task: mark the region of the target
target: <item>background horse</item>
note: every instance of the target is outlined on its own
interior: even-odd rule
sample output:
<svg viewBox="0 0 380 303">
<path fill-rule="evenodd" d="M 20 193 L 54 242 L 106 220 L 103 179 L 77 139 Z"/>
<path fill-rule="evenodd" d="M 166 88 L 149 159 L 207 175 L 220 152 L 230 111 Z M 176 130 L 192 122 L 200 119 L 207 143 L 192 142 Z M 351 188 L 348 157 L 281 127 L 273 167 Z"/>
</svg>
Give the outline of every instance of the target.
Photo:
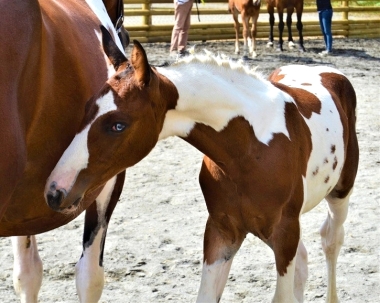
<svg viewBox="0 0 380 303">
<path fill-rule="evenodd" d="M 240 11 L 243 25 L 244 54 L 242 56 L 247 57 L 248 53 L 252 55 L 252 57 L 256 57 L 256 37 L 257 31 L 256 27 L 261 5 L 261 0 L 229 0 L 228 8 L 233 17 L 234 21 L 235 35 L 235 54 L 239 54 L 239 37 L 240 25 L 238 19 L 238 15 Z M 249 22 L 252 18 L 252 27 L 250 32 L 249 30 Z"/>
<path fill-rule="evenodd" d="M 38 254 L 35 235 L 63 225 L 77 217 L 83 210 L 87 208 L 83 240 L 83 254 L 76 267 L 78 295 L 81 301 L 94 302 L 98 300 L 102 292 L 103 278 L 102 258 L 105 234 L 110 217 L 120 194 L 124 180 L 124 174 L 120 173 L 118 177 L 112 176 L 95 190 L 87 195 L 77 206 L 60 213 L 52 211 L 45 203 L 43 192 L 47 177 L 75 134 L 84 111 L 84 101 L 100 89 L 104 82 L 114 70 L 107 60 L 101 47 L 100 32 L 100 24 L 104 25 L 116 36 L 114 26 L 124 13 L 119 10 L 118 0 L 108 0 L 103 2 L 99 0 L 84 1 L 72 0 L 28 0 L 0 1 L 0 117 L 0 236 L 21 236 L 12 238 L 14 257 L 14 287 L 23 302 L 36 302 L 42 279 L 42 263 Z M 108 16 L 106 10 L 113 13 L 112 21 Z M 117 47 L 123 48 L 120 42 Z"/>
<path fill-rule="evenodd" d="M 276 7 L 279 18 L 279 22 L 278 26 L 279 32 L 279 45 L 278 49 L 283 52 L 283 32 L 284 28 L 283 15 L 284 9 L 286 9 L 287 15 L 286 23 L 288 30 L 288 42 L 289 48 L 294 48 L 294 43 L 292 35 L 292 31 L 291 27 L 292 21 L 292 14 L 296 8 L 297 22 L 297 28 L 299 35 L 299 47 L 300 51 L 305 51 L 303 43 L 303 38 L 302 29 L 303 31 L 302 17 L 304 2 L 304 0 L 267 0 L 267 10 L 269 14 L 270 31 L 269 38 L 268 47 L 273 47 L 273 29 L 275 20 L 274 13 L 274 9 Z"/>
<path fill-rule="evenodd" d="M 45 193 L 48 203 L 59 209 L 65 209 L 83 197 L 83 193 L 95 188 L 110 176 L 136 163 L 146 156 L 159 140 L 171 136 L 179 136 L 205 154 L 199 179 L 209 214 L 204 237 L 204 259 L 201 284 L 197 302 L 219 302 L 235 255 L 247 234 L 252 233 L 266 243 L 274 252 L 277 272 L 277 284 L 273 302 L 302 302 L 307 275 L 307 253 L 301 238 L 300 215 L 312 209 L 326 197 L 330 211 L 321 229 L 322 245 L 328 267 L 327 302 L 337 302 L 336 283 L 336 262 L 344 237 L 343 224 L 347 215 L 349 198 L 351 194 L 358 166 L 358 147 L 355 129 L 355 117 L 356 98 L 354 89 L 348 79 L 337 70 L 329 67 L 287 66 L 273 72 L 268 82 L 256 74 L 218 58 L 202 57 L 189 57 L 167 68 L 151 68 L 141 45 L 135 40 L 130 61 L 115 47 L 107 31 L 103 29 L 105 50 L 117 70 L 99 93 L 89 100 L 80 130 L 57 164 L 47 181 Z"/>
</svg>

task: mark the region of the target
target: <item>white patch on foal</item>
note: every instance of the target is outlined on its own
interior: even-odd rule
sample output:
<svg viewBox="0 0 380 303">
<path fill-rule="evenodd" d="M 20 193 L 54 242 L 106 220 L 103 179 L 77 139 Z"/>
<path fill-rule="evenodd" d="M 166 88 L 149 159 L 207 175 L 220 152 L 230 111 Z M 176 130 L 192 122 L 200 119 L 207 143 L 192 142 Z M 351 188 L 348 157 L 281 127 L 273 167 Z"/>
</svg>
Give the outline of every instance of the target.
<svg viewBox="0 0 380 303">
<path fill-rule="evenodd" d="M 79 133 L 75 137 L 63 154 L 61 158 L 52 172 L 47 182 L 46 192 L 52 182 L 56 182 L 56 190 L 63 189 L 70 191 L 80 171 L 88 167 L 89 154 L 87 145 L 88 135 L 90 129 L 94 121 L 101 116 L 109 112 L 117 109 L 116 105 L 115 105 L 112 91 L 109 92 L 97 100 L 96 103 L 99 108 L 97 113 L 93 120 Z"/>
<path fill-rule="evenodd" d="M 207 261 L 204 262 L 202 270 L 201 286 L 200 287 L 196 303 L 213 302 L 218 302 L 223 292 L 233 260 L 233 257 L 228 260 L 223 259 L 215 261 L 213 264 L 207 264 Z"/>
<path fill-rule="evenodd" d="M 252 126 L 259 141 L 265 144 L 269 143 L 275 133 L 282 133 L 288 137 L 289 135 L 286 127 L 284 111 L 286 102 L 294 102 L 290 96 L 277 89 L 268 81 L 253 73 L 242 66 L 236 65 L 218 57 L 204 56 L 197 56 L 184 60 L 172 66 L 163 68 L 157 68 L 158 72 L 166 76 L 177 87 L 179 98 L 176 108 L 167 112 L 159 140 L 171 136 L 187 137 L 196 123 L 202 123 L 211 127 L 219 132 L 225 128 L 231 119 L 240 116 L 244 117 Z M 193 65 L 185 63 L 190 61 L 194 61 Z M 232 68 L 225 69 L 224 65 L 228 65 Z M 272 115 L 267 115 L 268 111 Z"/>
<path fill-rule="evenodd" d="M 285 77 L 278 82 L 288 86 L 303 89 L 315 95 L 321 102 L 321 109 L 320 113 L 312 113 L 310 118 L 303 118 L 310 130 L 313 148 L 308 163 L 306 177 L 306 186 L 305 190 L 307 194 L 306 200 L 303 206 L 303 214 L 316 206 L 338 182 L 345 158 L 343 136 L 343 127 L 338 111 L 330 93 L 322 84 L 320 73 L 328 73 L 343 74 L 339 71 L 331 67 L 319 66 L 314 67 L 297 65 L 281 67 L 281 71 L 279 74 Z M 336 165 L 335 169 L 333 169 L 334 162 Z M 310 71 L 315 69 L 317 73 Z"/>
</svg>

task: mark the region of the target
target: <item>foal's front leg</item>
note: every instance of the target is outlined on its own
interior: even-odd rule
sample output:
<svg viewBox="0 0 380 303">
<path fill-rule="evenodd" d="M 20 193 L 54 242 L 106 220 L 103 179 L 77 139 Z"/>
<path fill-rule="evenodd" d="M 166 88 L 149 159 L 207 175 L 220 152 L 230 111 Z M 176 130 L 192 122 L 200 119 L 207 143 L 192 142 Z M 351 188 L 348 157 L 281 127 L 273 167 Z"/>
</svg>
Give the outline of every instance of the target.
<svg viewBox="0 0 380 303">
<path fill-rule="evenodd" d="M 42 282 L 43 271 L 42 262 L 39 255 L 35 235 L 31 236 L 19 236 L 11 238 L 13 249 L 14 260 L 13 279 L 14 287 L 15 291 L 21 299 L 21 303 L 37 303 L 39 290 Z"/>
<path fill-rule="evenodd" d="M 86 210 L 84 231 L 83 238 L 83 252 L 81 257 L 76 266 L 76 286 L 80 302 L 94 303 L 99 301 L 103 290 L 104 284 L 103 251 L 108 224 L 113 211 L 120 196 L 124 182 L 125 172 L 124 172 L 108 181 L 94 203 Z"/>
<path fill-rule="evenodd" d="M 201 284 L 197 299 L 197 303 L 216 303 L 220 301 L 224 288 L 226 284 L 234 256 L 240 247 L 242 242 L 243 242 L 244 236 L 241 237 L 236 241 L 222 234 L 224 232 L 213 221 L 212 217 L 209 217 L 206 227 L 204 239 L 204 260 L 202 272 Z"/>
<path fill-rule="evenodd" d="M 237 207 L 231 207 L 231 204 L 237 204 L 238 198 L 236 195 L 235 186 L 211 160 L 205 157 L 200 174 L 200 185 L 210 214 L 206 226 L 204 238 L 204 259 L 201 283 L 197 300 L 198 303 L 214 303 L 219 302 L 225 286 L 235 253 L 238 251 L 246 235 L 241 226 L 236 226 L 238 223 L 236 216 L 239 211 Z M 219 170 L 220 174 L 215 172 Z"/>
<path fill-rule="evenodd" d="M 298 274 L 302 273 L 305 263 L 305 257 L 302 257 L 306 252 L 302 243 L 300 245 L 300 226 L 298 217 L 287 217 L 283 216 L 273 232 L 268 242 L 268 243 L 273 250 L 275 255 L 277 274 L 277 281 L 275 293 L 272 303 L 298 303 L 296 296 L 302 301 L 304 283 L 305 283 L 306 276 L 295 279 L 296 265 L 298 262 Z M 298 252 L 301 259 L 297 260 L 297 250 L 303 250 Z M 297 283 L 295 288 L 295 282 Z"/>
</svg>

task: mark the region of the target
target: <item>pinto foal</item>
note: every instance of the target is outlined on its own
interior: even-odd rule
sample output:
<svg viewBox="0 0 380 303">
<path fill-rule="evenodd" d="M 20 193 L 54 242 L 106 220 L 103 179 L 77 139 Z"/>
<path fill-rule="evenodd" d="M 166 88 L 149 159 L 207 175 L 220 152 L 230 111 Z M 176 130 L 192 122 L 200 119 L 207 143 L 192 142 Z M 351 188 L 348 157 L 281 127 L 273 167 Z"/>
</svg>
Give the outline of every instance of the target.
<svg viewBox="0 0 380 303">
<path fill-rule="evenodd" d="M 328 67 L 289 66 L 280 68 L 271 75 L 269 81 L 252 72 L 221 59 L 204 56 L 191 56 L 169 67 L 154 68 L 149 65 L 145 51 L 136 40 L 129 61 L 115 47 L 107 32 L 103 30 L 105 50 L 117 70 L 98 94 L 89 100 L 81 128 L 48 179 L 45 190 L 45 197 L 60 208 L 68 207 L 110 176 L 137 163 L 148 154 L 158 141 L 169 136 L 178 136 L 205 153 L 199 179 L 209 213 L 204 236 L 204 259 L 201 282 L 197 302 L 219 302 L 226 282 L 233 258 L 248 233 L 254 233 L 274 251 L 277 273 L 277 284 L 273 302 L 302 302 L 307 272 L 307 253 L 301 239 L 300 215 L 314 208 L 326 197 L 329 211 L 321 230 L 322 244 L 328 267 L 327 302 L 337 302 L 336 284 L 336 262 L 344 237 L 343 223 L 346 218 L 349 199 L 358 167 L 358 147 L 355 129 L 356 93 L 347 78 L 335 69 Z"/>
</svg>

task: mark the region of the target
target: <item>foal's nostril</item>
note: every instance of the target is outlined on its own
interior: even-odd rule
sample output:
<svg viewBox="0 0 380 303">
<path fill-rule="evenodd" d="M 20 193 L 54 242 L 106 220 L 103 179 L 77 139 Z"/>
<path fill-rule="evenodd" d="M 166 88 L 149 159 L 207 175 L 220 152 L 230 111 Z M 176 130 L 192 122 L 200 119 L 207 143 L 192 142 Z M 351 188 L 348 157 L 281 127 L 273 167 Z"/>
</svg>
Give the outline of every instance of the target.
<svg viewBox="0 0 380 303">
<path fill-rule="evenodd" d="M 52 190 L 49 190 L 46 196 L 47 202 L 50 208 L 56 211 L 58 211 L 60 208 L 61 203 L 63 199 L 67 196 L 67 193 L 65 189 L 63 189 L 55 190 L 56 186 L 56 183 L 54 182 L 50 185 L 50 189 Z"/>
<path fill-rule="evenodd" d="M 55 191 L 56 189 L 57 184 L 54 180 L 50 185 L 50 191 Z"/>
</svg>

